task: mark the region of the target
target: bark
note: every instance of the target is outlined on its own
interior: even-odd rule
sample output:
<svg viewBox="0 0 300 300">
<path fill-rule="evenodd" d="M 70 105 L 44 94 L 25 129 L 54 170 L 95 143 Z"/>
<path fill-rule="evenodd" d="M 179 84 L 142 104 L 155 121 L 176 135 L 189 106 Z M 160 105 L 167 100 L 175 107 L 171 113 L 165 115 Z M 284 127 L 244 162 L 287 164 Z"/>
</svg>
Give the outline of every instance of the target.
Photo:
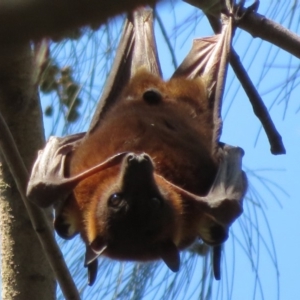
<svg viewBox="0 0 300 300">
<path fill-rule="evenodd" d="M 0 39 L 1 43 L 11 43 L 28 41 L 30 39 L 39 39 L 46 36 L 54 38 L 58 38 L 60 34 L 71 29 L 82 26 L 88 26 L 97 27 L 104 23 L 110 18 L 122 13 L 131 11 L 139 6 L 146 5 L 153 5 L 159 0 L 90 0 L 86 1 L 74 0 L 53 0 L 49 1 L 31 0 L 16 0 L 14 1 L 3 1 L 0 5 Z"/>
<path fill-rule="evenodd" d="M 55 299 L 55 292 L 56 284 L 52 270 L 43 252 L 41 245 L 33 228 L 13 178 L 2 156 L 1 159 L 1 179 L 0 190 L 1 194 L 0 205 L 1 231 L 2 277 L 2 299 L 14 299 L 49 300 Z M 33 64 L 30 44 L 2 49 L 0 53 L 0 110 L 11 131 L 27 168 L 30 169 L 33 162 L 36 157 L 37 150 L 41 148 L 44 142 L 43 134 L 42 117 L 37 90 L 32 81 Z M 49 219 L 52 214 L 48 211 Z"/>
</svg>

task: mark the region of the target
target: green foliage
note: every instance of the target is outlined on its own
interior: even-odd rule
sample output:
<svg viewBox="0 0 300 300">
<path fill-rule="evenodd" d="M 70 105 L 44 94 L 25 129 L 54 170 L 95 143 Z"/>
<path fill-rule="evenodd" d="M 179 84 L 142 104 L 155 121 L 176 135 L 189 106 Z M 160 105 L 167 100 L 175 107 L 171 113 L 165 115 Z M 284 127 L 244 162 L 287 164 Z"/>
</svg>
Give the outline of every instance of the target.
<svg viewBox="0 0 300 300">
<path fill-rule="evenodd" d="M 79 117 L 80 117 L 79 108 L 82 103 L 82 101 L 78 96 L 80 92 L 80 87 L 78 83 L 76 83 L 72 76 L 72 68 L 68 66 L 60 68 L 51 58 L 47 58 L 41 67 L 41 74 L 39 83 L 41 92 L 45 94 L 56 93 L 57 99 L 59 100 L 61 109 L 65 111 L 65 118 L 66 122 L 71 123 L 78 121 Z M 52 117 L 54 109 L 52 105 L 48 105 L 44 111 L 45 116 Z"/>
</svg>

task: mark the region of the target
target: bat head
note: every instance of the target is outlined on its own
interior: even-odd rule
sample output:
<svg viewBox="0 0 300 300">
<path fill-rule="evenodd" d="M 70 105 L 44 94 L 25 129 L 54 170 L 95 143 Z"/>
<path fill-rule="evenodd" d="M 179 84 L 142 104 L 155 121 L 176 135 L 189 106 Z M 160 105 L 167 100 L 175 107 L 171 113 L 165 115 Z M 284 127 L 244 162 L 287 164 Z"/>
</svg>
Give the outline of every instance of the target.
<svg viewBox="0 0 300 300">
<path fill-rule="evenodd" d="M 178 239 L 180 224 L 179 212 L 181 203 L 179 199 L 169 191 L 159 179 L 155 178 L 153 160 L 145 153 L 139 154 L 129 153 L 124 159 L 117 172 L 112 171 L 108 177 L 98 183 L 93 199 L 94 206 L 91 206 L 86 217 L 87 242 L 86 265 L 90 265 L 101 254 L 115 259 L 136 260 L 150 260 L 162 258 L 171 270 L 178 271 L 180 262 L 179 255 L 176 245 Z"/>
</svg>

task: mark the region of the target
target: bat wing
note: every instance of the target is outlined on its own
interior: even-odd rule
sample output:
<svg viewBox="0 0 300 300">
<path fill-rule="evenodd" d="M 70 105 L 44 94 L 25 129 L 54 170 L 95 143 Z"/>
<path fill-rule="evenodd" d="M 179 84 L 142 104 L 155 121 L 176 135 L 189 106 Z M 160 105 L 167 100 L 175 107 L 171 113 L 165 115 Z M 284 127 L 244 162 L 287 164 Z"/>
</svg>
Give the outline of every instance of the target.
<svg viewBox="0 0 300 300">
<path fill-rule="evenodd" d="M 161 75 L 160 63 L 158 58 L 155 39 L 153 29 L 153 14 L 151 9 L 142 8 L 136 10 L 128 16 L 125 22 L 121 39 L 118 47 L 113 65 L 97 107 L 89 129 L 88 134 L 92 132 L 97 126 L 99 126 L 106 112 L 113 106 L 117 105 L 120 93 L 139 68 L 143 67 L 151 73 L 157 75 Z"/>
<path fill-rule="evenodd" d="M 220 236 L 227 237 L 230 226 L 238 216 L 240 216 L 243 211 L 242 205 L 242 201 L 247 189 L 247 179 L 246 175 L 242 169 L 242 156 L 244 155 L 244 151 L 240 148 L 227 145 L 223 145 L 222 147 L 219 147 L 219 156 L 221 160 L 215 180 L 207 196 L 202 199 L 209 207 L 209 216 L 213 216 L 214 220 L 212 229 L 205 232 L 209 234 L 207 238 L 211 240 L 210 243 L 214 244 L 219 243 L 213 247 L 213 270 L 215 278 L 219 281 L 221 274 L 220 268 L 222 247 L 218 239 Z"/>
<path fill-rule="evenodd" d="M 50 137 L 43 150 L 39 151 L 38 157 L 32 169 L 27 188 L 27 195 L 30 200 L 41 207 L 47 207 L 56 203 L 62 204 L 67 198 L 78 183 L 83 179 L 113 164 L 121 161 L 123 154 L 118 154 L 112 157 L 105 162 L 73 178 L 66 177 L 66 170 L 68 170 L 68 155 L 72 155 L 72 153 L 77 146 L 85 140 L 95 127 L 100 126 L 104 115 L 112 106 L 116 105 L 119 94 L 139 67 L 146 67 L 150 72 L 161 75 L 160 67 L 158 60 L 153 30 L 153 19 L 152 10 L 148 9 L 139 9 L 129 15 L 125 22 L 121 39 L 116 54 L 113 66 L 104 88 L 103 92 L 89 129 L 87 133 L 81 133 L 61 138 L 57 137 Z"/>
<path fill-rule="evenodd" d="M 60 138 L 54 136 L 50 137 L 44 149 L 39 151 L 38 156 L 33 166 L 27 188 L 27 197 L 36 204 L 41 207 L 47 207 L 65 198 L 70 194 L 71 190 L 65 186 L 66 179 L 65 174 L 65 167 L 67 155 L 72 152 L 72 151 L 85 135 L 85 133 L 78 133 L 80 134 L 71 135 L 66 137 Z"/>
<path fill-rule="evenodd" d="M 87 134 L 74 135 L 62 138 L 51 137 L 44 149 L 39 154 L 32 171 L 27 190 L 28 197 L 35 203 L 43 207 L 48 206 L 61 199 L 65 199 L 66 197 L 78 182 L 65 178 L 68 163 L 67 156 L 71 154 L 80 142 L 81 144 L 97 126 L 101 126 L 101 122 L 107 111 L 112 107 L 118 104 L 119 96 L 120 92 L 137 70 L 142 67 L 154 74 L 161 75 L 160 65 L 158 59 L 155 40 L 153 30 L 153 15 L 151 9 L 142 8 L 135 11 L 129 15 L 125 22 L 122 36 L 117 50 L 116 57 L 102 95 Z M 216 98 L 216 91 L 215 87 L 220 85 L 220 81 L 215 79 L 220 62 L 220 58 L 216 64 L 210 54 L 215 52 L 214 56 L 219 58 L 223 39 L 216 37 L 195 40 L 193 49 L 173 76 L 183 76 L 191 78 L 205 73 L 210 79 L 208 86 L 211 87 L 210 99 Z M 215 72 L 211 73 L 209 66 L 213 64 Z"/>
<path fill-rule="evenodd" d="M 189 192 L 163 178 L 186 202 L 186 204 L 198 211 L 203 212 L 200 217 L 207 216 L 207 220 L 200 222 L 203 226 L 199 228 L 199 235 L 207 244 L 214 245 L 218 245 L 222 243 L 227 239 L 229 226 L 243 213 L 242 200 L 247 189 L 247 179 L 245 173 L 241 170 L 242 159 L 244 152 L 241 148 L 223 144 L 219 149 L 219 153 L 218 153 L 220 161 L 218 171 L 208 194 L 204 197 L 199 196 Z"/>
<path fill-rule="evenodd" d="M 222 126 L 221 113 L 220 113 L 229 57 L 230 53 L 233 27 L 233 21 L 231 17 L 222 14 L 222 30 L 220 34 L 210 37 L 198 39 L 194 40 L 191 50 L 182 63 L 174 73 L 173 78 L 179 77 L 194 78 L 200 75 L 205 81 L 207 86 L 209 106 L 212 116 L 211 116 L 213 132 L 211 146 L 212 153 L 220 162 L 218 172 L 209 193 L 204 199 L 196 196 L 190 197 L 190 199 L 204 205 L 203 209 L 208 211 L 207 220 L 203 220 L 203 224 L 209 224 L 203 226 L 200 236 L 209 244 L 214 245 L 213 256 L 213 266 L 215 278 L 220 280 L 220 264 L 221 248 L 220 244 L 227 239 L 229 228 L 232 223 L 242 212 L 242 200 L 245 194 L 247 187 L 247 178 L 241 167 L 243 152 L 241 148 L 220 144 L 219 139 L 221 134 Z"/>
<path fill-rule="evenodd" d="M 226 241 L 228 237 L 228 233 L 230 225 L 243 213 L 242 201 L 247 189 L 247 179 L 245 173 L 241 170 L 242 158 L 245 152 L 240 148 L 224 144 L 220 144 L 218 151 L 218 156 L 220 161 L 218 171 L 214 181 L 207 196 L 203 197 L 193 194 L 169 182 L 168 183 L 182 198 L 186 205 L 190 206 L 194 210 L 199 212 L 198 229 L 198 233 L 202 240 L 213 247 L 213 264 L 214 276 L 218 281 L 220 278 L 220 267 L 222 243 Z"/>
<path fill-rule="evenodd" d="M 223 92 L 225 84 L 227 71 L 228 61 L 230 53 L 233 27 L 232 22 L 233 22 L 232 18 L 225 15 L 223 15 L 223 21 L 222 32 L 217 35 L 203 38 L 195 39 L 193 43 L 192 48 L 181 64 L 174 73 L 172 77 L 174 78 L 179 77 L 183 77 L 192 79 L 199 76 L 203 77 L 206 83 L 208 94 L 209 107 L 210 107 L 213 118 L 212 117 L 214 131 L 212 143 L 212 154 L 218 152 L 218 145 L 222 127 L 221 114 L 220 114 L 222 103 Z"/>
<path fill-rule="evenodd" d="M 62 138 L 52 136 L 46 144 L 45 148 L 39 151 L 38 156 L 33 166 L 27 188 L 27 197 L 36 204 L 41 207 L 48 207 L 54 204 L 61 203 L 68 197 L 79 182 L 84 179 L 100 171 L 115 165 L 119 164 L 127 153 L 119 153 L 111 157 L 105 161 L 73 177 L 66 177 L 66 171 L 67 157 L 82 140 L 86 133 L 80 133 Z"/>
</svg>

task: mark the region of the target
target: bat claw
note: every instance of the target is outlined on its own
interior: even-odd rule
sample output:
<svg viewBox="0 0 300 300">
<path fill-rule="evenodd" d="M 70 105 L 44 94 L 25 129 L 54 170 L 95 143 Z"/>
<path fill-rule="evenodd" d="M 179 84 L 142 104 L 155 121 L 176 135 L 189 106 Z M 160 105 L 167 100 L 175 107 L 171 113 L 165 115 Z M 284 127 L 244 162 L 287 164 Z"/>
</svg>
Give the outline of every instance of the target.
<svg viewBox="0 0 300 300">
<path fill-rule="evenodd" d="M 216 280 L 220 280 L 221 278 L 221 262 L 222 246 L 220 245 L 218 245 L 213 247 L 213 270 L 214 276 Z"/>
<path fill-rule="evenodd" d="M 87 267 L 88 275 L 88 285 L 91 286 L 93 285 L 97 277 L 98 266 L 98 262 L 97 259 L 95 260 L 86 266 Z"/>
</svg>

